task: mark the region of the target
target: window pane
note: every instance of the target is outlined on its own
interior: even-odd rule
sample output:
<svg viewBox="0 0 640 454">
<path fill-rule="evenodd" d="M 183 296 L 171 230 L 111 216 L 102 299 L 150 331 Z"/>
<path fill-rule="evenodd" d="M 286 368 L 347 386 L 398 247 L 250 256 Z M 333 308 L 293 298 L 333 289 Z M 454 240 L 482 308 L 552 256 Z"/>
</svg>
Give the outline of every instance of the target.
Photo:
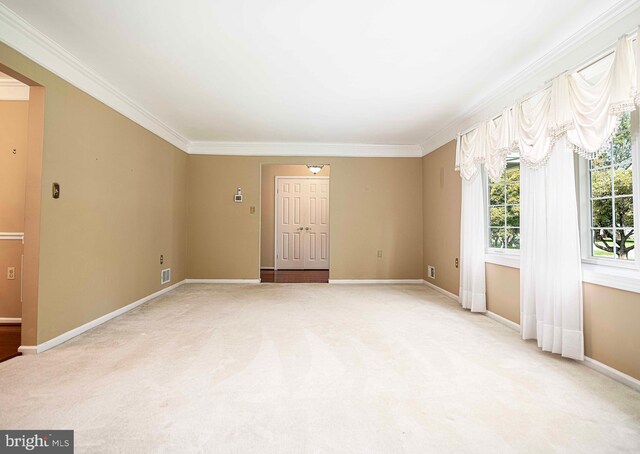
<svg viewBox="0 0 640 454">
<path fill-rule="evenodd" d="M 506 242 L 507 248 L 512 249 L 520 249 L 520 229 L 516 228 L 507 228 L 506 231 Z"/>
<path fill-rule="evenodd" d="M 592 200 L 592 227 L 613 227 L 612 211 L 613 207 L 612 203 L 612 199 L 604 199 L 600 200 Z"/>
<path fill-rule="evenodd" d="M 625 113 L 622 118 L 620 126 L 617 134 L 614 136 L 612 145 L 613 163 L 625 167 L 631 166 L 632 156 L 632 146 L 630 113 Z"/>
<path fill-rule="evenodd" d="M 615 199 L 615 223 L 617 227 L 628 227 L 632 228 L 634 226 L 633 205 L 633 197 L 620 197 Z"/>
<path fill-rule="evenodd" d="M 635 238 L 633 229 L 634 223 L 632 153 L 631 116 L 625 113 L 622 118 L 618 132 L 613 138 L 610 149 L 592 161 L 589 166 L 590 174 L 592 233 L 592 254 L 596 257 L 606 257 L 621 260 L 635 260 Z"/>
<path fill-rule="evenodd" d="M 607 150 L 609 151 L 604 152 L 601 154 L 596 158 L 591 161 L 591 168 L 598 168 L 608 166 L 612 165 L 611 164 L 611 150 Z"/>
<path fill-rule="evenodd" d="M 633 233 L 633 229 L 616 229 L 616 238 L 615 238 L 617 253 L 617 257 L 621 259 L 627 260 L 634 257 L 629 257 L 631 250 L 632 252 L 635 248 Z"/>
<path fill-rule="evenodd" d="M 505 206 L 498 206 L 496 207 L 491 207 L 490 212 L 490 226 L 505 226 Z"/>
<path fill-rule="evenodd" d="M 505 248 L 505 228 L 490 228 L 490 235 L 489 242 L 491 248 Z"/>
<path fill-rule="evenodd" d="M 520 204 L 520 186 L 519 182 L 517 183 L 507 184 L 506 189 L 506 204 Z"/>
<path fill-rule="evenodd" d="M 591 197 L 595 198 L 602 197 L 610 197 L 612 189 L 611 174 L 611 168 L 608 168 L 600 170 L 591 170 Z"/>
<path fill-rule="evenodd" d="M 626 168 L 616 168 L 614 171 L 614 185 L 615 195 L 633 195 L 632 174 L 632 169 L 630 165 Z"/>
<path fill-rule="evenodd" d="M 614 257 L 614 249 L 612 237 L 612 231 L 607 229 L 594 229 L 593 232 L 592 242 L 593 246 L 593 256 L 598 257 Z"/>
<path fill-rule="evenodd" d="M 506 169 L 504 173 L 507 182 L 516 182 L 520 181 L 520 161 L 518 155 L 513 155 L 506 158 L 507 162 Z"/>
<path fill-rule="evenodd" d="M 516 206 L 509 206 L 508 205 L 506 214 L 507 216 L 507 226 L 518 227 L 519 227 L 520 206 L 518 205 L 514 205 Z"/>
<path fill-rule="evenodd" d="M 501 183 L 497 184 L 490 184 L 490 205 L 499 205 L 504 204 L 504 193 L 505 189 L 504 184 Z"/>
<path fill-rule="evenodd" d="M 503 183 L 504 181 L 504 172 L 500 177 L 495 179 L 490 177 L 489 176 L 489 180 L 490 184 L 496 184 Z"/>
</svg>

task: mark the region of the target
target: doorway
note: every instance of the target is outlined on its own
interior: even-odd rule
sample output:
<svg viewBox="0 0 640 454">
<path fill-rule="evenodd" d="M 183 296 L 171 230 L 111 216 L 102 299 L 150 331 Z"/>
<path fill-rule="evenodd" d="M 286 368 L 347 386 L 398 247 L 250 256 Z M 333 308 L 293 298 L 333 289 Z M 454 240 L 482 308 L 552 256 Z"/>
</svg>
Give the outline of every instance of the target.
<svg viewBox="0 0 640 454">
<path fill-rule="evenodd" d="M 24 256 L 25 198 L 27 170 L 27 147 L 29 112 L 29 87 L 5 73 L 0 72 L 0 214 L 0 289 L 0 362 L 19 355 L 18 349 L 21 341 L 23 287 L 22 283 Z"/>
<path fill-rule="evenodd" d="M 37 352 L 37 331 L 41 196 L 42 158 L 44 131 L 44 109 L 45 91 L 44 87 L 0 63 L 0 214 L 0 303 L 0 362 L 25 353 Z"/>
<path fill-rule="evenodd" d="M 329 274 L 330 226 L 329 218 L 330 194 L 330 169 L 328 165 L 309 166 L 305 165 L 262 165 L 261 258 L 261 282 L 294 283 L 328 283 Z"/>
</svg>

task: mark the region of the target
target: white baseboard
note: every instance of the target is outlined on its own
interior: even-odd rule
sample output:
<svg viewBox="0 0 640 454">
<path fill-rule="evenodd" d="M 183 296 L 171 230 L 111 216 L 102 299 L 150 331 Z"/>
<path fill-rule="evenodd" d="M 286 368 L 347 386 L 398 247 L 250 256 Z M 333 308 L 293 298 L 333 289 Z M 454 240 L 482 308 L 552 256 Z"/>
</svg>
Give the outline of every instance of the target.
<svg viewBox="0 0 640 454">
<path fill-rule="evenodd" d="M 21 318 L 17 317 L 18 318 L 4 317 L 0 317 L 0 325 L 5 324 L 21 324 Z"/>
<path fill-rule="evenodd" d="M 347 279 L 329 279 L 329 284 L 422 284 L 422 279 L 353 279 L 355 280 Z"/>
<path fill-rule="evenodd" d="M 488 311 L 484 314 L 494 320 L 518 332 L 520 332 L 520 325 L 495 313 Z"/>
<path fill-rule="evenodd" d="M 583 365 L 607 376 L 617 382 L 630 387 L 635 390 L 640 392 L 640 380 L 637 379 L 626 374 L 589 357 L 585 356 L 582 362 Z M 520 331 L 520 325 L 512 321 L 491 312 L 487 311 L 485 315 L 494 320 L 518 332 Z"/>
<path fill-rule="evenodd" d="M 194 284 L 192 283 L 199 284 L 259 284 L 261 279 L 186 279 L 186 284 Z"/>
<path fill-rule="evenodd" d="M 583 364 L 588 367 L 598 372 L 603 374 L 616 381 L 632 388 L 635 390 L 640 392 L 640 380 L 628 375 L 589 357 L 585 356 Z"/>
<path fill-rule="evenodd" d="M 458 295 L 456 295 L 431 283 L 426 280 L 422 280 L 423 284 L 444 295 L 449 297 L 459 303 L 459 299 Z"/>
<path fill-rule="evenodd" d="M 104 315 L 96 319 L 62 334 L 56 337 L 36 346 L 20 346 L 18 351 L 24 354 L 33 354 L 43 352 L 59 345 L 93 328 L 125 313 L 153 299 L 178 287 L 185 283 L 184 280 L 173 285 L 169 286 L 119 309 Z"/>
</svg>

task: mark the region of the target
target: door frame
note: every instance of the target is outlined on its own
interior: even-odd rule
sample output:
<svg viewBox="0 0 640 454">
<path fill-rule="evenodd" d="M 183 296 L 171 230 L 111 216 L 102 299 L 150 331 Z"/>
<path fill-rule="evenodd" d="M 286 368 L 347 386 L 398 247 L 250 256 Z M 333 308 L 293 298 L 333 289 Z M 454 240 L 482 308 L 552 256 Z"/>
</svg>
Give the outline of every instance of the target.
<svg viewBox="0 0 640 454">
<path fill-rule="evenodd" d="M 278 179 L 317 179 L 322 180 L 322 179 L 330 181 L 330 175 L 328 176 L 275 176 L 274 201 L 274 271 L 278 270 L 277 260 L 278 244 L 278 197 Z M 331 234 L 329 233 L 329 245 L 331 241 Z M 331 223 L 329 223 L 329 232 L 331 231 Z M 331 260 L 331 256 L 329 253 L 329 265 Z M 331 207 L 331 202 L 329 198 L 329 207 Z M 328 197 L 331 197 L 330 192 Z"/>
</svg>

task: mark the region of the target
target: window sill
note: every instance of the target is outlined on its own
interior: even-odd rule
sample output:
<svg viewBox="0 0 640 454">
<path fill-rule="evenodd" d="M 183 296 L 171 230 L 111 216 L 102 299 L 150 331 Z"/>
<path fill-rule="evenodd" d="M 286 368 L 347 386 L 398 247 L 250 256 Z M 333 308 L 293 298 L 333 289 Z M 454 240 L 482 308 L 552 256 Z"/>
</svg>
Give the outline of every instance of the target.
<svg viewBox="0 0 640 454">
<path fill-rule="evenodd" d="M 636 293 L 640 293 L 640 270 L 633 268 L 625 268 L 613 266 L 593 264 L 582 262 L 582 282 L 618 289 Z M 520 267 L 520 256 L 516 254 L 485 253 L 485 263 L 489 263 L 519 269 Z"/>
<path fill-rule="evenodd" d="M 489 263 L 508 267 L 515 268 L 520 268 L 520 257 L 519 253 L 495 252 L 487 252 L 485 255 L 485 263 Z"/>
<path fill-rule="evenodd" d="M 599 265 L 588 263 L 582 263 L 583 282 L 614 288 L 631 292 L 640 293 L 640 271 L 637 269 L 616 267 L 614 266 Z"/>
</svg>

